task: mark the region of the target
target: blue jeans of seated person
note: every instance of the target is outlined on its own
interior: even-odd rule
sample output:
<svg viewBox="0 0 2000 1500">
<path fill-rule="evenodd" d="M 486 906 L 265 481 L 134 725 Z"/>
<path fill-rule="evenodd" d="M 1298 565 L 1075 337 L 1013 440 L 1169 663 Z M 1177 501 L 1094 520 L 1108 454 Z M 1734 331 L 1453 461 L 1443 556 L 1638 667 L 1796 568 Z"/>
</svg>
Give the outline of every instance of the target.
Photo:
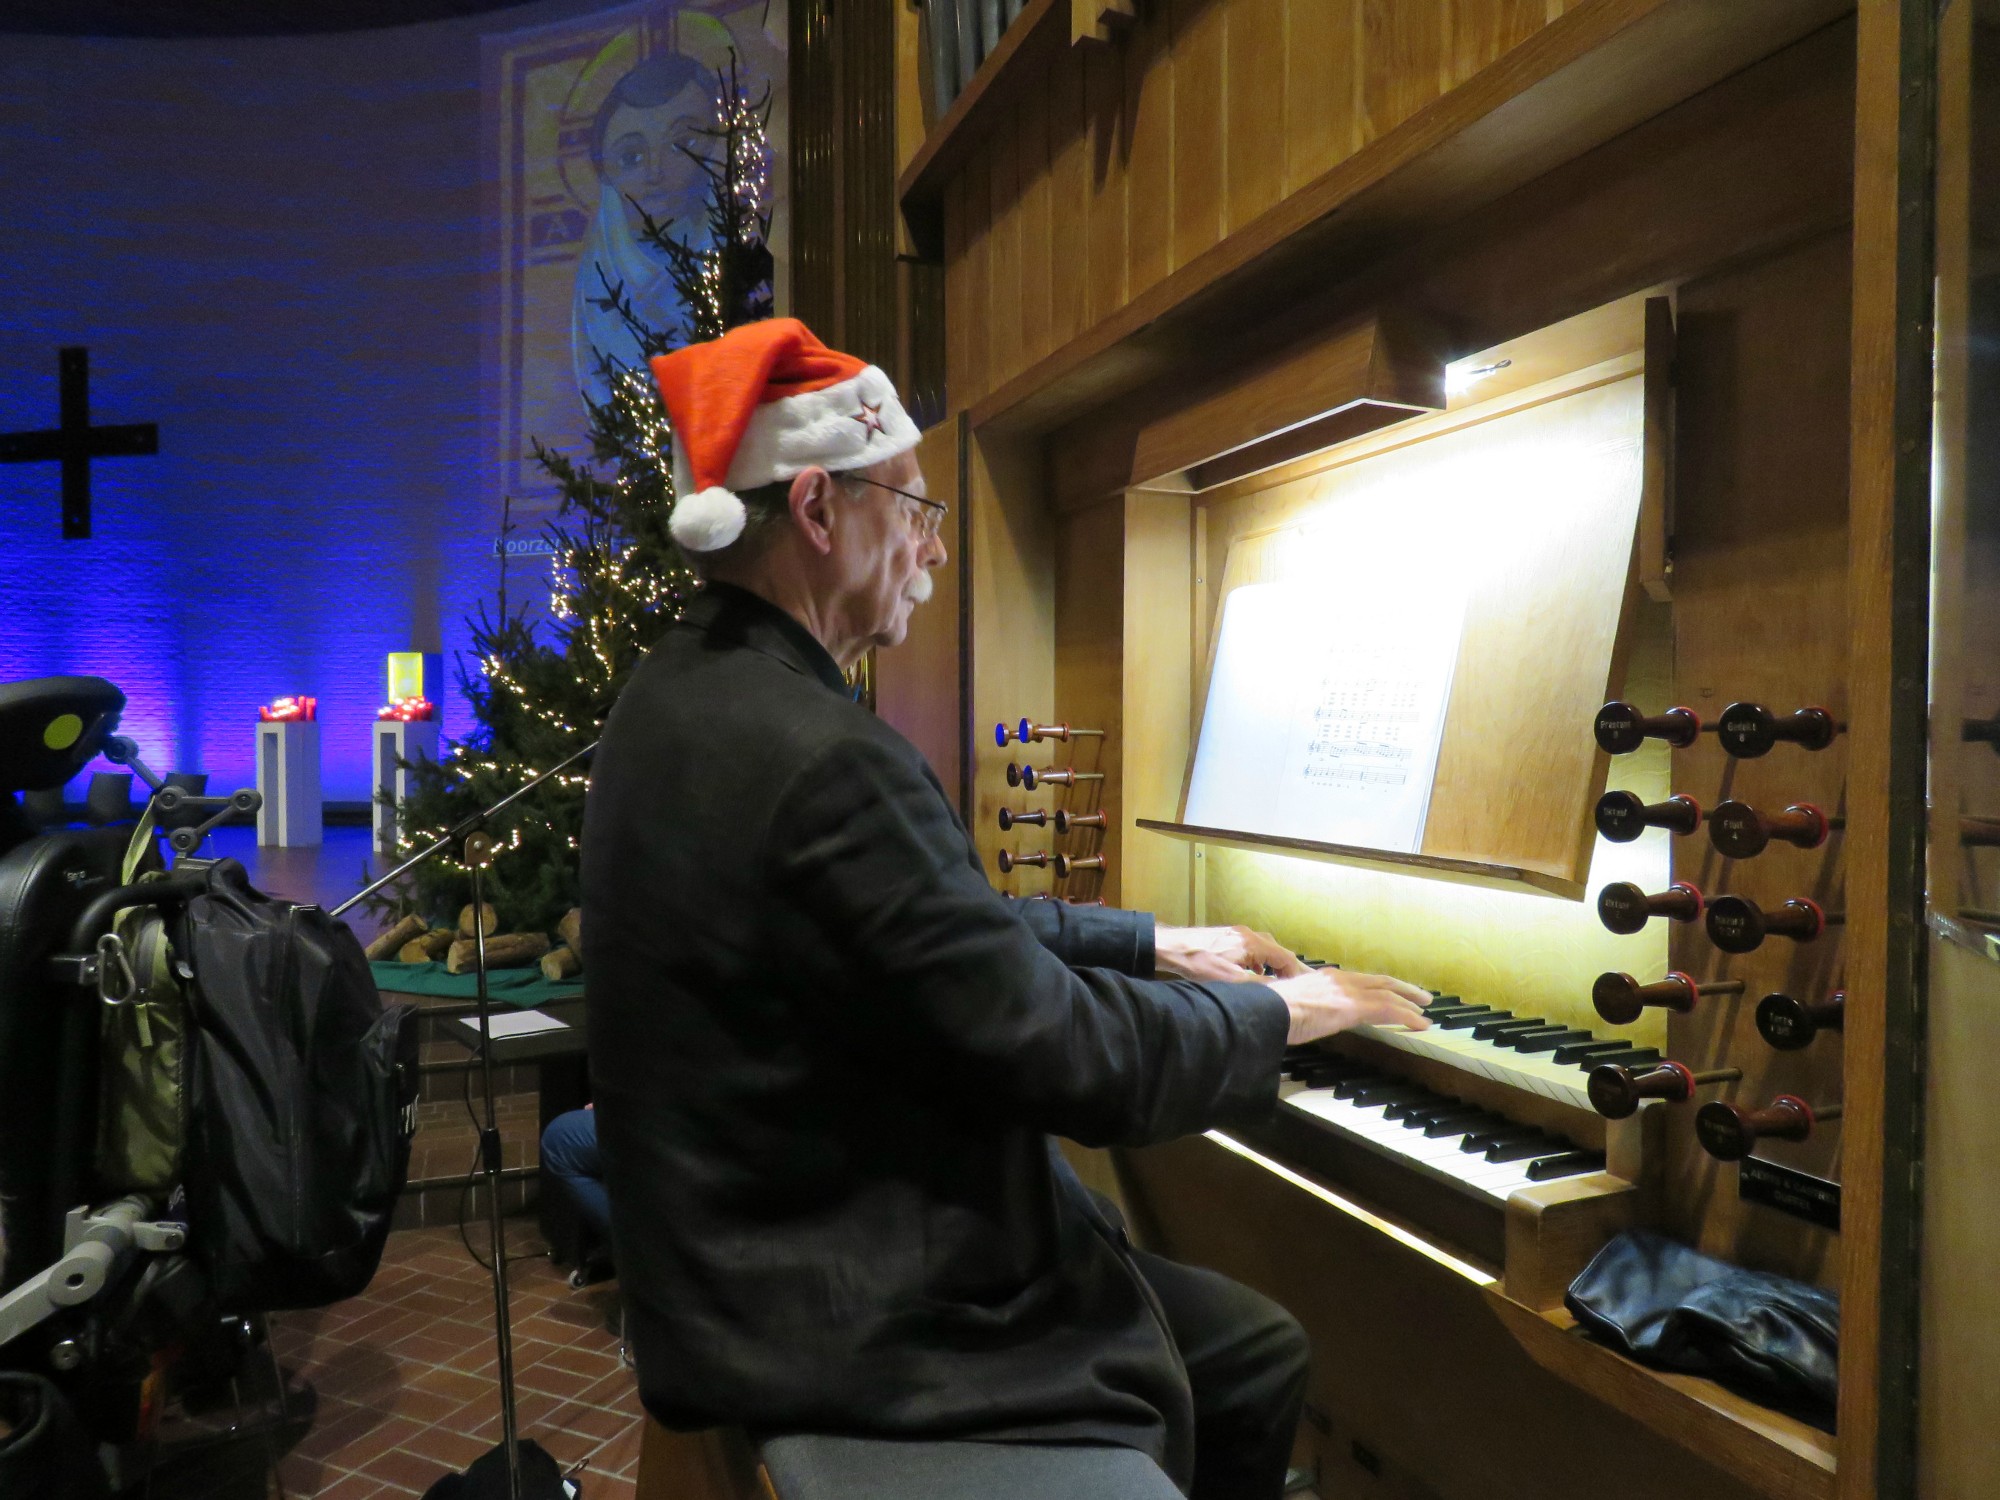
<svg viewBox="0 0 2000 1500">
<path fill-rule="evenodd" d="M 541 1169 L 567 1187 L 597 1245 L 608 1249 L 610 1240 L 608 1195 L 603 1182 L 603 1171 L 594 1112 L 585 1108 L 565 1113 L 552 1120 L 541 1136 Z"/>
</svg>

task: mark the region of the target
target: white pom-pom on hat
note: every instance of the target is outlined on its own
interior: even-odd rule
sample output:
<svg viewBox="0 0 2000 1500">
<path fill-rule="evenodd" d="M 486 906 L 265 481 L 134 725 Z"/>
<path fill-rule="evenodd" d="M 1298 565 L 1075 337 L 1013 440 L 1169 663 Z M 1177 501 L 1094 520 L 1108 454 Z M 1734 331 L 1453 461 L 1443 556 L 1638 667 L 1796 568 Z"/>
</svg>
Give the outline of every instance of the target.
<svg viewBox="0 0 2000 1500">
<path fill-rule="evenodd" d="M 746 510 L 740 498 L 728 488 L 712 486 L 678 498 L 669 521 L 669 531 L 675 542 L 687 551 L 699 553 L 716 551 L 729 546 L 741 536 L 747 521 Z"/>
</svg>

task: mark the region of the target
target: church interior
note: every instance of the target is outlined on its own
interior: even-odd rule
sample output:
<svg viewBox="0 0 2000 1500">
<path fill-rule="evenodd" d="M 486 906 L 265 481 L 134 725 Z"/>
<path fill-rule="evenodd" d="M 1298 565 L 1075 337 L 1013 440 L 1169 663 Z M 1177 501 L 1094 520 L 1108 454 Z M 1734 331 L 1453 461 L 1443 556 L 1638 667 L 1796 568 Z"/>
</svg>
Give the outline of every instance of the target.
<svg viewBox="0 0 2000 1500">
<path fill-rule="evenodd" d="M 0 1496 L 246 1500 L 1280 1500 L 1977 1500 L 2000 1496 L 2000 1176 L 2000 893 L 2000 0 L 0 0 L 0 820 Z"/>
</svg>

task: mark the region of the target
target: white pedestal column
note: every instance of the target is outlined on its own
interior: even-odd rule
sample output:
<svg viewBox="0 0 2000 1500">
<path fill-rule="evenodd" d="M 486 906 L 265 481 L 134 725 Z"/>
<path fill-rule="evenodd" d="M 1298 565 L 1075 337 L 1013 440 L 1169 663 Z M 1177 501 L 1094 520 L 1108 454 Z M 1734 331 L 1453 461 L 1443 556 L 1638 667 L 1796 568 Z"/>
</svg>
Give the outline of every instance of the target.
<svg viewBox="0 0 2000 1500">
<path fill-rule="evenodd" d="M 323 811 L 321 785 L 321 752 L 318 722 L 311 719 L 258 724 L 257 787 L 264 801 L 258 815 L 258 844 L 285 847 L 316 846 L 323 842 Z"/>
<path fill-rule="evenodd" d="M 400 809 L 410 789 L 411 774 L 398 761 L 436 760 L 440 739 L 440 724 L 436 719 L 425 721 L 376 720 L 374 725 L 373 826 L 375 848 L 382 853 L 392 853 L 397 844 Z"/>
</svg>

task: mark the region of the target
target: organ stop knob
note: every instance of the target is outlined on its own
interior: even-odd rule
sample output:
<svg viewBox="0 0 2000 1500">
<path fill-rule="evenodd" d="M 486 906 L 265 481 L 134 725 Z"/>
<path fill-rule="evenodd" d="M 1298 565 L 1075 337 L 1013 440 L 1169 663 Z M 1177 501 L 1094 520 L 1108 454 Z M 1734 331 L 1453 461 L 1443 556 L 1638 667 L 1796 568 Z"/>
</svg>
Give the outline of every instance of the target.
<svg viewBox="0 0 2000 1500">
<path fill-rule="evenodd" d="M 1836 1119 L 1842 1114 L 1840 1104 L 1829 1104 L 1816 1109 L 1794 1095 L 1778 1095 L 1767 1108 L 1749 1108 L 1717 1099 L 1701 1106 L 1695 1121 L 1697 1138 L 1708 1153 L 1720 1160 L 1733 1161 L 1747 1157 L 1761 1139 L 1808 1140 L 1818 1122 Z"/>
<path fill-rule="evenodd" d="M 1107 867 L 1105 857 L 1101 854 L 1078 857 L 1058 853 L 1055 857 L 1055 867 L 1057 878 L 1065 879 L 1078 872 L 1089 870 L 1103 870 Z"/>
<path fill-rule="evenodd" d="M 1599 896 L 1598 912 L 1603 925 L 1612 932 L 1626 935 L 1639 933 L 1654 916 L 1678 922 L 1693 922 L 1701 917 L 1704 907 L 1702 893 L 1685 882 L 1675 882 L 1664 892 L 1649 895 L 1636 885 L 1619 881 L 1604 887 Z"/>
<path fill-rule="evenodd" d="M 1106 815 L 1101 811 L 1085 814 L 1076 814 L 1063 810 L 1058 810 L 1055 815 L 1055 826 L 1059 834 L 1066 834 L 1074 830 L 1093 828 L 1102 830 L 1106 828 Z"/>
<path fill-rule="evenodd" d="M 1703 810 L 1697 800 L 1679 793 L 1659 803 L 1647 804 L 1628 791 L 1608 791 L 1598 800 L 1594 814 L 1597 830 L 1607 840 L 1623 843 L 1637 840 L 1647 828 L 1665 828 L 1677 835 L 1688 835 L 1695 832 L 1703 820 Z"/>
<path fill-rule="evenodd" d="M 1082 782 L 1103 780 L 1103 772 L 1078 772 L 1071 768 L 1050 767 L 1039 769 L 1031 765 L 1010 763 L 1005 774 L 1009 787 L 1019 787 L 1031 791 L 1041 784 L 1072 786 Z"/>
<path fill-rule="evenodd" d="M 1725 952 L 1742 954 L 1757 950 L 1768 937 L 1784 937 L 1801 943 L 1817 939 L 1827 927 L 1843 923 L 1843 914 L 1826 914 L 1818 904 L 1802 896 L 1789 899 L 1776 909 L 1767 911 L 1748 898 L 1731 895 L 1717 898 L 1708 908 L 1706 926 L 1711 941 Z"/>
<path fill-rule="evenodd" d="M 1615 700 L 1606 704 L 1599 710 L 1594 723 L 1594 735 L 1600 747 L 1610 754 L 1623 754 L 1638 750 L 1646 738 L 1660 738 L 1677 749 L 1692 745 L 1703 727 L 1700 717 L 1690 708 L 1675 706 L 1655 716 L 1645 716 L 1632 704 Z"/>
<path fill-rule="evenodd" d="M 998 856 L 999 869 L 1004 874 L 1017 867 L 1029 866 L 1034 867 L 1047 867 L 1050 857 L 1046 851 L 1037 851 L 1025 853 L 1013 853 L 1002 849 Z"/>
<path fill-rule="evenodd" d="M 1667 1060 L 1648 1068 L 1637 1069 L 1609 1063 L 1592 1069 L 1588 1078 L 1588 1091 L 1592 1104 L 1604 1118 L 1623 1119 L 1635 1114 L 1644 1099 L 1655 1098 L 1677 1103 L 1689 1100 L 1698 1086 L 1741 1079 L 1740 1069 L 1724 1068 L 1696 1073 L 1677 1061 Z"/>
<path fill-rule="evenodd" d="M 1742 993 L 1744 986 L 1740 979 L 1699 983 L 1683 972 L 1671 972 L 1661 981 L 1643 985 L 1630 974 L 1613 971 L 1601 974 L 1593 985 L 1592 1000 L 1598 1014 L 1611 1025 L 1626 1025 L 1637 1019 L 1647 1007 L 1658 1007 L 1681 1013 L 1692 1011 L 1699 997 Z"/>
<path fill-rule="evenodd" d="M 1042 826 L 1047 823 L 1049 816 L 1046 811 L 1019 811 L 1003 808 L 998 811 L 998 826 L 1004 832 L 1021 825 Z"/>
<path fill-rule="evenodd" d="M 1781 992 L 1768 993 L 1758 1004 L 1755 1023 L 1765 1042 L 1779 1050 L 1798 1050 L 1808 1046 L 1821 1030 L 1840 1031 L 1843 1027 L 1844 991 L 1836 991 L 1823 1000 L 1811 1002 L 1801 1001 Z"/>
<path fill-rule="evenodd" d="M 1841 727 L 1826 708 L 1805 707 L 1781 716 L 1762 705 L 1750 702 L 1735 702 L 1725 708 L 1717 723 L 1717 735 L 1726 753 L 1738 758 L 1756 758 L 1765 755 L 1779 742 L 1795 743 L 1808 750 L 1822 750 L 1828 747 Z"/>
<path fill-rule="evenodd" d="M 1075 728 L 1066 723 L 1039 725 L 1024 717 L 1014 726 L 999 722 L 995 727 L 995 738 L 997 746 L 1004 749 L 1011 739 L 1024 744 L 1052 740 L 1066 743 L 1078 738 L 1101 737 L 1103 730 Z"/>
<path fill-rule="evenodd" d="M 1708 817 L 1710 842 L 1718 852 L 1730 859 L 1749 858 L 1761 853 L 1774 840 L 1802 849 L 1814 849 L 1825 843 L 1831 829 L 1844 826 L 1843 818 L 1831 818 L 1811 803 L 1794 804 L 1775 814 L 1766 814 L 1741 801 L 1729 800 L 1718 804 Z"/>
</svg>

